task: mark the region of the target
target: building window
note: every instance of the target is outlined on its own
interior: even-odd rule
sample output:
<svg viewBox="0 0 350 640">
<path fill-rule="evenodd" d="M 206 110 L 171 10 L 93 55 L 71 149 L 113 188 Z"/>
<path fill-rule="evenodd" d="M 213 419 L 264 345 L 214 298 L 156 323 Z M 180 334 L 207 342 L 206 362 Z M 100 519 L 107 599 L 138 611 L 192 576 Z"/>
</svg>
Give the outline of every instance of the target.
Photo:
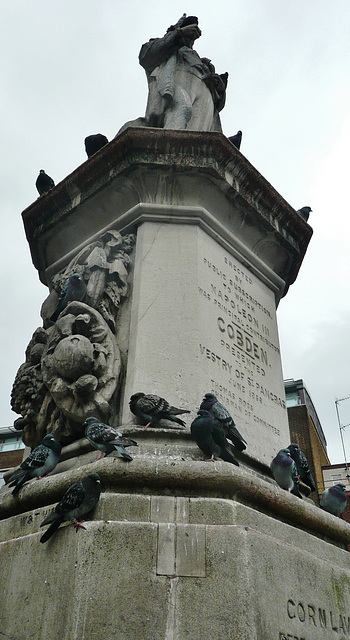
<svg viewBox="0 0 350 640">
<path fill-rule="evenodd" d="M 286 395 L 286 406 L 289 407 L 296 406 L 301 404 L 299 395 L 297 391 L 291 393 L 287 392 Z"/>
<path fill-rule="evenodd" d="M 4 437 L 0 439 L 0 452 L 7 451 L 15 450 L 24 448 L 25 446 L 22 441 L 21 436 L 11 436 L 7 438 L 4 438 Z"/>
</svg>

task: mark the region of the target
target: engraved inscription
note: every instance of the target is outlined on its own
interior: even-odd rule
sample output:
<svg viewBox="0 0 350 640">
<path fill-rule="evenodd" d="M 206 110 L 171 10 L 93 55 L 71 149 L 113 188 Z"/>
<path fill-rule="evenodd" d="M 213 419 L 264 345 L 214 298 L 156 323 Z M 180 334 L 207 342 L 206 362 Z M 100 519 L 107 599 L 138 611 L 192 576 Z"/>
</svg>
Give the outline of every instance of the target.
<svg viewBox="0 0 350 640">
<path fill-rule="evenodd" d="M 254 444 L 249 436 L 258 430 L 270 434 L 266 441 L 266 456 L 270 459 L 271 445 L 277 448 L 283 435 L 288 433 L 288 425 L 277 326 L 274 293 L 255 275 L 242 265 L 218 245 L 208 246 L 206 242 L 203 246 L 203 255 L 198 257 L 201 264 L 199 271 L 198 291 L 201 315 L 205 322 L 201 322 L 198 334 L 198 357 L 203 366 L 203 380 L 206 392 L 211 391 L 226 405 L 245 433 L 250 444 L 250 450 L 254 455 Z M 263 448 L 259 447 L 259 457 L 264 457 Z"/>
<path fill-rule="evenodd" d="M 287 612 L 288 618 L 304 625 L 311 626 L 312 628 L 327 629 L 335 633 L 350 636 L 350 615 L 347 613 L 340 613 L 333 610 L 324 608 L 311 603 L 306 603 L 290 598 L 287 602 Z"/>
</svg>

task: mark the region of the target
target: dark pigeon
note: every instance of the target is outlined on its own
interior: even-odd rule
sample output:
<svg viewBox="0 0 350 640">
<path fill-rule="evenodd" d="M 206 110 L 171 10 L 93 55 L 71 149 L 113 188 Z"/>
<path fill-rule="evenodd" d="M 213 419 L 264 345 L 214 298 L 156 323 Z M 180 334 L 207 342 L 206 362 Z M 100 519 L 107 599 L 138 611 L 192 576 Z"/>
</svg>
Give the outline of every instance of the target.
<svg viewBox="0 0 350 640">
<path fill-rule="evenodd" d="M 55 532 L 63 522 L 70 520 L 74 521 L 75 528 L 85 528 L 82 524 L 81 518 L 93 509 L 97 505 L 101 491 L 101 484 L 99 475 L 96 473 L 91 473 L 83 480 L 72 484 L 64 494 L 61 500 L 44 520 L 40 526 L 51 524 L 40 539 L 41 544 L 46 542 Z"/>
<path fill-rule="evenodd" d="M 172 406 L 163 398 L 156 395 L 146 394 L 139 392 L 131 396 L 129 403 L 130 409 L 134 415 L 135 415 L 143 421 L 148 423 L 143 427 L 145 428 L 158 422 L 159 420 L 164 419 L 180 424 L 181 426 L 185 426 L 184 421 L 176 417 L 179 414 L 190 413 L 189 411 Z"/>
<path fill-rule="evenodd" d="M 8 481 L 9 486 L 15 486 L 11 494 L 16 495 L 24 483 L 35 477 L 40 478 L 47 475 L 49 473 L 57 466 L 61 452 L 61 445 L 59 441 L 54 438 L 52 434 L 48 434 L 44 438 L 41 445 L 35 448 L 23 462 L 20 466 L 11 476 Z"/>
<path fill-rule="evenodd" d="M 306 456 L 296 443 L 292 443 L 287 447 L 290 452 L 291 456 L 294 461 L 296 465 L 299 476 L 301 481 L 309 487 L 311 491 L 315 491 L 316 489 L 315 485 L 309 466 Z"/>
<path fill-rule="evenodd" d="M 92 156 L 108 143 L 107 137 L 99 133 L 97 134 L 90 135 L 85 138 L 85 149 L 88 157 Z"/>
<path fill-rule="evenodd" d="M 128 438 L 124 437 L 122 433 L 110 426 L 101 422 L 96 417 L 88 417 L 83 424 L 85 428 L 85 436 L 96 450 L 97 448 L 100 452 L 97 460 L 103 457 L 104 454 L 107 455 L 113 451 L 117 451 L 125 460 L 130 461 L 133 459 L 131 455 L 130 456 L 124 447 L 137 446 L 137 442 Z"/>
<path fill-rule="evenodd" d="M 305 221 L 308 221 L 310 213 L 312 210 L 309 206 L 305 206 L 298 210 L 297 211 L 300 215 Z"/>
<path fill-rule="evenodd" d="M 320 500 L 320 507 L 324 510 L 332 514 L 340 517 L 347 505 L 347 501 L 346 488 L 344 484 L 339 483 L 326 489 L 322 494 Z"/>
<path fill-rule="evenodd" d="M 230 443 L 226 439 L 223 426 L 215 419 L 209 411 L 200 409 L 197 416 L 193 421 L 191 425 L 191 434 L 204 455 L 202 459 L 208 459 L 212 462 L 217 456 L 224 460 L 238 466 L 240 465 L 233 454 Z"/>
<path fill-rule="evenodd" d="M 274 478 L 280 487 L 292 493 L 301 499 L 302 497 L 299 491 L 299 478 L 296 465 L 291 456 L 289 449 L 281 449 L 271 463 L 270 466 Z"/>
<path fill-rule="evenodd" d="M 242 131 L 239 130 L 235 135 L 228 137 L 229 141 L 239 150 L 241 145 L 242 135 Z"/>
<path fill-rule="evenodd" d="M 232 417 L 224 406 L 217 399 L 215 395 L 211 393 L 206 393 L 200 406 L 200 409 L 209 411 L 216 420 L 220 422 L 224 430 L 225 435 L 234 445 L 240 452 L 246 449 L 246 442 L 236 427 Z"/>
<path fill-rule="evenodd" d="M 59 315 L 66 307 L 70 302 L 75 301 L 83 301 L 85 297 L 86 293 L 86 285 L 81 275 L 74 273 L 66 279 L 62 288 L 59 298 L 58 304 L 56 309 L 54 313 L 52 314 L 50 319 L 54 322 L 56 321 Z"/>
<path fill-rule="evenodd" d="M 40 196 L 47 192 L 55 186 L 55 184 L 52 178 L 46 174 L 44 170 L 42 169 L 41 169 L 38 177 L 35 184 Z"/>
</svg>

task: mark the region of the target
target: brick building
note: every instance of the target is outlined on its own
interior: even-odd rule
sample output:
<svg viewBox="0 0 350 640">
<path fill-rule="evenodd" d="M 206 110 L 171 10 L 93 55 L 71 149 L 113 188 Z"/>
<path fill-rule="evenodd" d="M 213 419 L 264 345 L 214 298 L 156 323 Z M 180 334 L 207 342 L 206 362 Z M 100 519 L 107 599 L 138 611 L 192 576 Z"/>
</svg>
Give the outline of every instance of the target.
<svg viewBox="0 0 350 640">
<path fill-rule="evenodd" d="M 25 445 L 22 443 L 21 432 L 16 430 L 12 427 L 0 427 L 0 486 L 4 483 L 3 476 L 6 471 L 12 467 L 18 466 L 23 461 L 23 450 Z"/>
<path fill-rule="evenodd" d="M 302 379 L 296 380 L 290 379 L 284 381 L 291 442 L 297 443 L 306 456 L 313 476 L 317 486 L 317 492 L 311 493 L 310 497 L 314 500 L 316 504 L 319 504 L 319 496 L 324 490 L 324 481 L 322 471 L 322 466 L 330 465 L 330 461 L 327 453 L 327 444 L 324 433 L 315 408 L 307 389 Z"/>
</svg>

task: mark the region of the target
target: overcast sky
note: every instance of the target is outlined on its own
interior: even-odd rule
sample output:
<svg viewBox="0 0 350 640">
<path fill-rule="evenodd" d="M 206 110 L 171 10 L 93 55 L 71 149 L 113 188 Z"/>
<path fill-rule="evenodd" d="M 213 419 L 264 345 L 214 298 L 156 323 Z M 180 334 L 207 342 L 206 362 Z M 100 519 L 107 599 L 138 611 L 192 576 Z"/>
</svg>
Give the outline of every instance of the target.
<svg viewBox="0 0 350 640">
<path fill-rule="evenodd" d="M 0 0 L 1 40 L 1 199 L 2 245 L 0 282 L 2 303 L 0 313 L 3 365 L 1 369 L 0 426 L 10 425 L 17 416 L 8 407 L 12 384 L 33 331 L 41 325 L 40 307 L 47 293 L 33 268 L 20 213 L 36 199 L 35 180 L 41 167 L 58 183 L 86 159 L 83 141 L 88 134 L 102 132 L 111 140 L 124 122 L 144 114 L 147 95 L 146 75 L 138 63 L 139 46 L 150 38 L 159 36 L 184 13 L 198 16 L 202 34 L 195 47 L 200 55 L 211 58 L 218 72 L 230 72 L 226 105 L 221 115 L 224 133 L 228 136 L 243 130 L 242 153 L 293 207 L 312 206 L 310 222 L 315 231 L 297 280 L 279 306 L 278 315 L 284 377 L 304 380 L 317 410 L 328 444 L 331 463 L 344 462 L 334 401 L 350 395 L 349 356 L 350 347 L 349 314 L 350 309 L 349 216 L 348 194 L 350 139 L 350 0 L 204 0 L 187 2 L 94 0 Z M 339 403 L 342 424 L 350 424 L 350 399 Z M 345 444 L 350 455 L 350 426 L 345 432 Z"/>
</svg>

